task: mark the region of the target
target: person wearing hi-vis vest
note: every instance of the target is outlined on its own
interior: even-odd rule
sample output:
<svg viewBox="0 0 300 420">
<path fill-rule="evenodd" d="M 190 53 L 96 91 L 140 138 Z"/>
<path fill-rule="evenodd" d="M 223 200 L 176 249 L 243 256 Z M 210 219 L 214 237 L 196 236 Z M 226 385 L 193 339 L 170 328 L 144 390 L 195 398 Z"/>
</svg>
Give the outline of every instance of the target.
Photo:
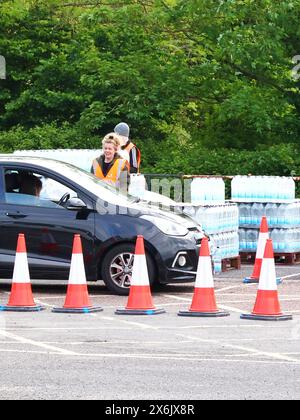
<svg viewBox="0 0 300 420">
<path fill-rule="evenodd" d="M 130 172 L 131 174 L 135 174 L 140 172 L 141 155 L 140 151 L 135 144 L 133 144 L 129 138 L 130 129 L 127 123 L 122 122 L 115 126 L 114 131 L 114 132 L 120 136 L 121 144 L 121 150 L 128 152 L 129 156 Z"/>
<path fill-rule="evenodd" d="M 122 158 L 118 153 L 120 146 L 120 141 L 119 136 L 115 133 L 110 133 L 105 136 L 102 142 L 103 150 L 103 154 L 94 160 L 92 165 L 91 172 L 96 176 L 105 182 L 109 184 L 117 189 L 121 189 L 127 192 L 129 181 L 129 164 L 127 160 Z"/>
</svg>

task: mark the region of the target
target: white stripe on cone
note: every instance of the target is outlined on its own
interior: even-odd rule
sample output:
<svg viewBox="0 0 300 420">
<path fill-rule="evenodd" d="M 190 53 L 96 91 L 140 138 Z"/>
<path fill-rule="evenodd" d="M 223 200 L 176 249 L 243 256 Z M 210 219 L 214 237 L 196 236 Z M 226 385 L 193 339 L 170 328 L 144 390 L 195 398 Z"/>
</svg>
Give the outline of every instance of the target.
<svg viewBox="0 0 300 420">
<path fill-rule="evenodd" d="M 146 259 L 145 255 L 142 255 L 138 254 L 134 256 L 134 261 L 132 273 L 131 285 L 134 286 L 149 286 L 149 280 L 147 266 Z"/>
<path fill-rule="evenodd" d="M 196 280 L 195 285 L 196 288 L 214 288 L 214 282 L 212 273 L 211 258 L 210 256 L 200 256 L 199 259 L 198 263 Z"/>
<path fill-rule="evenodd" d="M 260 231 L 259 235 L 257 247 L 256 258 L 261 259 L 263 259 L 266 243 L 267 239 L 269 239 L 269 235 L 268 232 L 265 232 L 261 233 Z"/>
<path fill-rule="evenodd" d="M 270 258 L 264 258 L 262 264 L 261 271 L 258 288 L 259 290 L 263 290 L 268 291 L 273 290 L 277 291 L 277 287 L 276 276 L 274 259 Z"/>
<path fill-rule="evenodd" d="M 13 273 L 13 277 L 12 282 L 15 283 L 30 283 L 29 269 L 28 266 L 27 253 L 25 252 L 17 252 L 15 258 L 14 268 Z"/>
<path fill-rule="evenodd" d="M 86 275 L 84 265 L 83 255 L 78 253 L 74 253 L 73 255 L 72 253 L 71 265 L 69 277 L 69 284 L 86 284 Z"/>
</svg>

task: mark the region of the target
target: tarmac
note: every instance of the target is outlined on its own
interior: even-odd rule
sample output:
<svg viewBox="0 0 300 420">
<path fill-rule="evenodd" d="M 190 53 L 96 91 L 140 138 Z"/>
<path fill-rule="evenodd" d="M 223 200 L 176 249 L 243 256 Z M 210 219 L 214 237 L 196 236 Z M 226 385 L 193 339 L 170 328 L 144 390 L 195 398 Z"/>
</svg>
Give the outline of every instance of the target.
<svg viewBox="0 0 300 420">
<path fill-rule="evenodd" d="M 45 310 L 37 313 L 0 312 L 0 367 L 1 373 L 0 400 L 39 400 L 133 400 L 162 400 L 181 401 L 213 399 L 269 399 L 300 399 L 300 265 L 288 266 L 276 266 L 276 273 L 284 279 L 278 290 L 282 310 L 293 315 L 293 321 L 275 322 L 240 320 L 240 313 L 251 312 L 256 298 L 257 284 L 242 284 L 242 279 L 252 273 L 252 266 L 242 266 L 242 270 L 231 270 L 215 277 L 215 292 L 219 308 L 230 311 L 230 316 L 223 318 L 189 318 L 177 316 L 178 311 L 189 307 L 194 289 L 193 284 L 160 286 L 153 291 L 153 299 L 156 307 L 165 309 L 166 313 L 153 316 L 125 316 L 115 315 L 115 310 L 126 305 L 127 298 L 109 293 L 102 283 L 89 283 L 89 293 L 93 304 L 103 308 L 103 312 L 87 314 L 63 314 L 51 312 L 53 306 L 63 306 L 67 282 L 57 281 L 32 281 L 35 303 L 45 306 Z M 0 280 L 0 304 L 6 304 L 10 291 L 10 281 Z"/>
</svg>

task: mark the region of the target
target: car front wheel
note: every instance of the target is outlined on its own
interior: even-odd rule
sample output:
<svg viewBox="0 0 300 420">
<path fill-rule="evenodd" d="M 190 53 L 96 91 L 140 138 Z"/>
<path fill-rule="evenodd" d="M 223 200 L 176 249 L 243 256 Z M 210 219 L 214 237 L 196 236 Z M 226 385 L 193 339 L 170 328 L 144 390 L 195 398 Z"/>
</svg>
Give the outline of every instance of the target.
<svg viewBox="0 0 300 420">
<path fill-rule="evenodd" d="M 112 249 L 105 255 L 102 266 L 102 278 L 109 290 L 119 295 L 128 295 L 131 282 L 135 248 L 134 244 L 123 244 L 117 246 Z M 155 267 L 151 256 L 146 251 L 147 266 L 150 286 L 155 282 Z"/>
</svg>

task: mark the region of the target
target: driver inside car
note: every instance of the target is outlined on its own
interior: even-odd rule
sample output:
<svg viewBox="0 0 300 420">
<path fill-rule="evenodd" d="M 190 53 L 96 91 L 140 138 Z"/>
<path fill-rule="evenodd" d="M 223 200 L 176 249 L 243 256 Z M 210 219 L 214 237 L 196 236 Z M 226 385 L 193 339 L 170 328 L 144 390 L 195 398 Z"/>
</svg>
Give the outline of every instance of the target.
<svg viewBox="0 0 300 420">
<path fill-rule="evenodd" d="M 21 178 L 20 185 L 19 193 L 22 194 L 32 195 L 38 197 L 40 197 L 40 195 L 43 185 L 41 181 L 37 176 L 31 174 L 27 174 Z"/>
<path fill-rule="evenodd" d="M 44 185 L 40 177 L 26 171 L 20 171 L 18 172 L 10 173 L 6 173 L 5 176 L 6 189 L 5 196 L 7 203 L 15 204 L 19 204 L 42 207 L 55 207 L 58 205 L 49 198 L 45 199 L 43 196 L 43 189 Z"/>
</svg>

